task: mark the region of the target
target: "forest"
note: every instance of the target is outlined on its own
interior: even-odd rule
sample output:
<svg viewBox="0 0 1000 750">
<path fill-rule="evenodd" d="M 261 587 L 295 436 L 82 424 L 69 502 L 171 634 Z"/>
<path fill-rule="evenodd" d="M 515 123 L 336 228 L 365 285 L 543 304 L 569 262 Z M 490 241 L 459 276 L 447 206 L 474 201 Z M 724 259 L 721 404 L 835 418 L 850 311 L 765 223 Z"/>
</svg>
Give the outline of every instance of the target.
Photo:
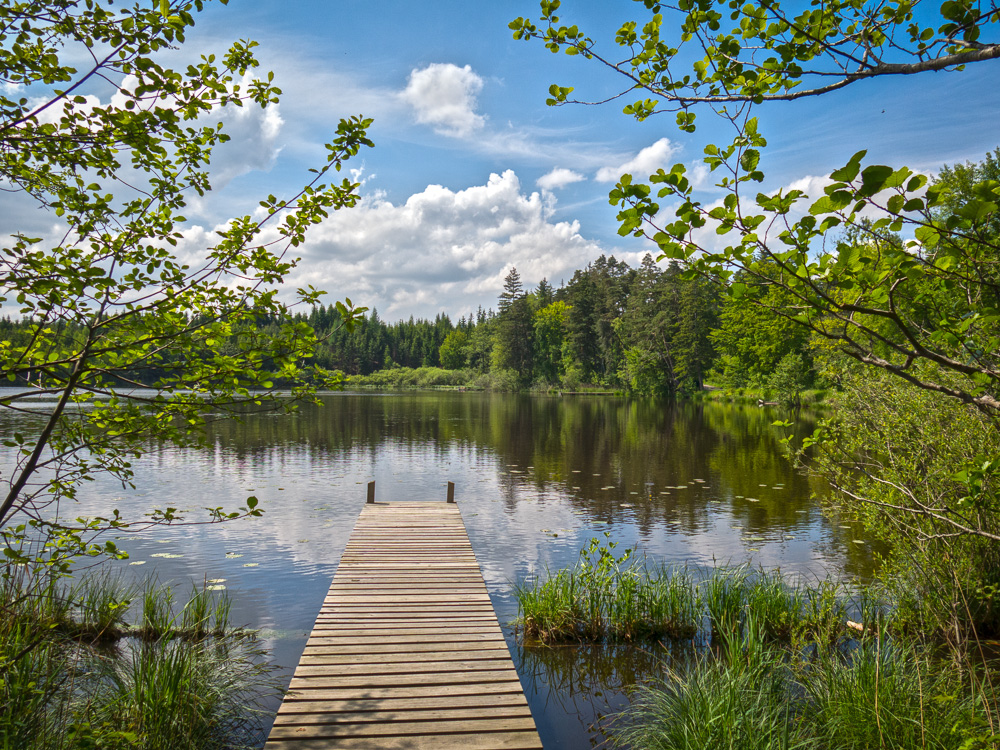
<svg viewBox="0 0 1000 750">
<path fill-rule="evenodd" d="M 685 274 L 675 261 L 663 268 L 647 253 L 638 269 L 603 254 L 557 289 L 544 278 L 535 289 L 526 290 L 515 267 L 508 274 L 496 307 L 453 320 L 446 314 L 438 314 L 433 320 L 413 319 L 388 323 L 380 318 L 376 309 L 347 325 L 336 306 L 314 305 L 309 313 L 295 313 L 291 322 L 310 326 L 318 341 L 314 354 L 301 364 L 355 376 L 369 376 L 384 370 L 430 368 L 454 371 L 443 380 L 502 390 L 560 387 L 602 386 L 644 395 L 681 396 L 701 389 L 709 375 L 731 387 L 771 389 L 790 399 L 816 379 L 804 331 L 779 319 L 764 321 L 745 298 L 736 303 L 722 295 L 718 281 Z M 29 317 L 19 321 L 0 319 L 0 336 L 17 346 L 33 336 L 34 323 Z M 163 362 L 154 367 L 107 372 L 107 376 L 146 385 L 170 372 Z M 232 336 L 264 335 L 279 326 L 276 320 L 263 317 Z M 264 370 L 277 371 L 272 361 L 265 364 Z"/>
</svg>

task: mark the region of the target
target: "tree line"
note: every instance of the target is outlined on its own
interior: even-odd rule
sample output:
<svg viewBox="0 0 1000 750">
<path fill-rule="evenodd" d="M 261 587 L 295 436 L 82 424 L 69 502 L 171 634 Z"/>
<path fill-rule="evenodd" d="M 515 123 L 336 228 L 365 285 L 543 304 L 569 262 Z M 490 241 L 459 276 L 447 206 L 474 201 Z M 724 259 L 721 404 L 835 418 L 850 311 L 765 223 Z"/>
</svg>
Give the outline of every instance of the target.
<svg viewBox="0 0 1000 750">
<path fill-rule="evenodd" d="M 467 373 L 496 388 L 605 386 L 645 395 L 680 396 L 700 389 L 711 376 L 734 387 L 770 387 L 782 361 L 791 358 L 799 369 L 795 387 L 807 387 L 814 377 L 806 336 L 790 334 L 780 322 L 761 326 L 744 300 L 734 304 L 723 293 L 717 280 L 686 274 L 676 262 L 660 267 L 648 253 L 636 269 L 612 256 L 602 256 L 574 274 L 568 283 L 556 288 L 544 278 L 534 289 L 526 289 L 516 268 L 509 271 L 495 309 L 483 309 L 454 321 L 447 315 L 387 323 L 374 310 L 348 330 L 335 307 L 317 306 L 297 319 L 311 326 L 319 341 L 312 364 L 362 377 L 385 369 L 430 367 Z"/>
</svg>

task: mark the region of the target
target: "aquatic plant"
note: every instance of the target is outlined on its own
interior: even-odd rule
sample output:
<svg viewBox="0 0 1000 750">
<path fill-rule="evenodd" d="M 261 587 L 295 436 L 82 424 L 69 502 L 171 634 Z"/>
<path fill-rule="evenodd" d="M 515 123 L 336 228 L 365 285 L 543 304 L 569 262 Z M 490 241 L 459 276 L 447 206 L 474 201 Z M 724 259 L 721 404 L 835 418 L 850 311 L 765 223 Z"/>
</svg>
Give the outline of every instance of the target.
<svg viewBox="0 0 1000 750">
<path fill-rule="evenodd" d="M 861 750 L 871 748 L 902 750 L 996 750 L 1000 745 L 1000 710 L 988 691 L 966 680 L 968 673 L 941 661 L 924 648 L 905 642 L 873 638 L 852 649 L 830 648 L 807 650 L 786 647 L 770 638 L 765 624 L 751 616 L 744 628 L 742 638 L 727 638 L 718 652 L 704 651 L 685 668 L 669 668 L 663 681 L 637 689 L 629 707 L 612 723 L 612 746 L 640 749 L 696 750 L 713 747 L 753 750 Z"/>
<path fill-rule="evenodd" d="M 0 747 L 25 749 L 78 748 L 173 750 L 259 746 L 259 706 L 269 691 L 276 693 L 280 689 L 269 676 L 272 670 L 250 631 L 232 628 L 227 620 L 231 604 L 225 594 L 196 588 L 187 602 L 175 612 L 172 590 L 148 582 L 141 590 L 107 574 L 83 577 L 69 586 L 14 570 L 0 582 Z M 135 599 L 139 606 L 134 613 L 130 604 Z"/>
<path fill-rule="evenodd" d="M 800 642 L 836 640 L 846 629 L 848 591 L 839 583 L 826 580 L 810 585 L 788 581 L 779 571 L 755 570 L 747 566 L 716 567 L 697 584 L 691 571 L 682 566 L 653 566 L 635 557 L 632 549 L 618 555 L 607 536 L 603 542 L 595 538 L 582 550 L 578 564 L 547 576 L 516 583 L 513 590 L 519 606 L 518 626 L 526 637 L 549 643 L 564 641 L 630 641 L 661 638 L 688 639 L 701 634 L 721 642 L 731 638 L 742 639 L 751 618 L 766 639 Z M 862 615 L 877 616 L 873 602 Z"/>
<path fill-rule="evenodd" d="M 819 746 L 806 741 L 796 721 L 783 661 L 764 645 L 760 626 L 753 629 L 757 636 L 744 643 L 734 637 L 725 641 L 722 654 L 717 657 L 704 652 L 687 669 L 670 669 L 662 682 L 637 690 L 629 708 L 614 721 L 611 734 L 614 745 L 633 748 L 660 748 L 674 750 L 700 750 L 717 747 L 733 750 L 786 750 Z"/>
<path fill-rule="evenodd" d="M 545 579 L 521 582 L 513 587 L 520 614 L 518 625 L 527 637 L 547 642 L 606 639 L 628 641 L 644 638 L 683 638 L 695 635 L 699 616 L 697 592 L 691 576 L 684 569 L 654 568 L 634 559 L 632 549 L 616 554 L 617 543 L 610 541 L 606 532 L 604 542 L 595 537 L 582 551 L 577 566 L 556 572 Z"/>
</svg>

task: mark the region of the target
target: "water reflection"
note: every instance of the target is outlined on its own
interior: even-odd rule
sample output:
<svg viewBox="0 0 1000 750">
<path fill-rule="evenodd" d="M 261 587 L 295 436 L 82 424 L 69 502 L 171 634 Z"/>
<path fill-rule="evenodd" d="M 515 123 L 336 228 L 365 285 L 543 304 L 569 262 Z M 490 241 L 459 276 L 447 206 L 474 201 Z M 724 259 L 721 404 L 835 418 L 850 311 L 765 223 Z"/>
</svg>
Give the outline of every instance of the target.
<svg viewBox="0 0 1000 750">
<path fill-rule="evenodd" d="M 780 452 L 781 433 L 771 422 L 786 415 L 773 410 L 717 404 L 678 404 L 609 397 L 546 397 L 464 393 L 411 392 L 396 394 L 335 394 L 292 415 L 249 415 L 241 422 L 221 421 L 212 425 L 206 449 L 156 445 L 136 466 L 136 490 L 128 492 L 108 481 L 94 482 L 81 492 L 80 513 L 105 514 L 114 506 L 133 516 L 167 504 L 197 513 L 202 506 L 238 506 L 250 493 L 261 499 L 264 519 L 217 526 L 190 526 L 126 536 L 120 541 L 133 556 L 120 567 L 130 574 L 155 572 L 161 580 L 189 582 L 224 577 L 237 602 L 236 620 L 261 628 L 287 673 L 296 662 L 363 501 L 367 482 L 375 478 L 379 500 L 444 499 L 446 481 L 455 481 L 463 516 L 501 623 L 516 617 L 509 582 L 573 563 L 586 541 L 606 531 L 618 542 L 638 545 L 652 561 L 706 566 L 747 561 L 806 576 L 868 577 L 874 564 L 871 545 L 856 527 L 824 518 L 813 496 L 823 490 L 793 471 Z M 547 749 L 587 747 L 590 729 L 624 700 L 620 688 L 651 668 L 642 650 L 627 659 L 601 649 L 531 651 L 518 647 L 508 628 L 508 638 Z M 0 431 L 31 430 L 32 415 L 4 415 Z M 795 429 L 799 436 L 813 429 L 809 416 L 801 417 Z M 0 452 L 0 471 L 9 472 L 14 458 Z"/>
</svg>

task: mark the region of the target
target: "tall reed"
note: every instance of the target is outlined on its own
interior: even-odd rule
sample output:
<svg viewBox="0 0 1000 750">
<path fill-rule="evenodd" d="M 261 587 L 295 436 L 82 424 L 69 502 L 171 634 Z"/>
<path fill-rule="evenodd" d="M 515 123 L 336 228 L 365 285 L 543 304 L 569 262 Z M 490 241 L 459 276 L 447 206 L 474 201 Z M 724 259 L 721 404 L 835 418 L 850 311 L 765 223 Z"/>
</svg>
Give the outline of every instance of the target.
<svg viewBox="0 0 1000 750">
<path fill-rule="evenodd" d="M 997 704 L 955 670 L 917 645 L 874 637 L 853 649 L 831 648 L 804 650 L 783 646 L 767 636 L 765 625 L 751 617 L 744 627 L 742 638 L 726 638 L 720 652 L 703 652 L 687 670 L 669 670 L 661 682 L 638 689 L 629 707 L 614 722 L 611 745 L 618 747 L 693 750 L 713 747 L 754 750 L 871 750 L 997 750 L 1000 746 Z"/>
<path fill-rule="evenodd" d="M 65 586 L 9 568 L 0 579 L 0 747 L 33 750 L 73 750 L 77 748 L 175 750 L 260 746 L 258 704 L 279 688 L 270 677 L 271 669 L 250 631 L 232 629 L 228 621 L 230 603 L 226 596 L 196 588 L 184 606 L 174 606 L 172 591 L 151 583 L 140 589 L 103 574 Z"/>
<path fill-rule="evenodd" d="M 515 585 L 514 593 L 519 605 L 518 625 L 527 637 L 547 642 L 612 639 L 622 641 L 666 637 L 680 638 L 693 636 L 696 632 L 698 615 L 697 592 L 690 575 L 683 569 L 653 568 L 633 559 L 631 550 L 615 554 L 616 543 L 608 541 L 606 533 L 603 544 L 597 537 L 582 551 L 577 566 L 556 572 L 543 580 L 526 581 Z"/>
</svg>

